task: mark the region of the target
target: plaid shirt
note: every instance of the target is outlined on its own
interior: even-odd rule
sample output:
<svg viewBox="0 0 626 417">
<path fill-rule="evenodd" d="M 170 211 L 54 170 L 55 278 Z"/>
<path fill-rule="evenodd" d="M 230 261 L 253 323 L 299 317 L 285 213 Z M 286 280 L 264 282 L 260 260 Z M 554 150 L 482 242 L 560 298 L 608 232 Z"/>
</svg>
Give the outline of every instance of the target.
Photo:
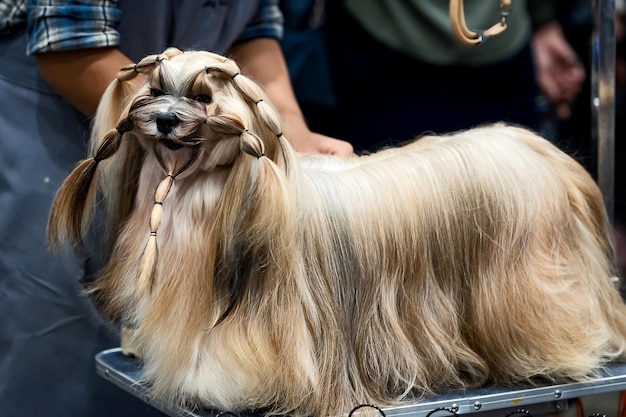
<svg viewBox="0 0 626 417">
<path fill-rule="evenodd" d="M 115 46 L 120 44 L 120 36 L 117 27 L 121 17 L 121 12 L 117 7 L 117 0 L 76 0 L 72 1 L 54 0 L 0 0 L 0 36 L 12 33 L 28 27 L 28 36 L 27 55 L 41 52 Z M 278 0 L 261 0 L 257 14 L 248 24 L 238 39 L 240 41 L 263 37 L 281 38 L 283 33 L 282 15 L 278 6 Z"/>
<path fill-rule="evenodd" d="M 15 32 L 26 26 L 26 0 L 0 0 L 0 36 Z"/>
</svg>

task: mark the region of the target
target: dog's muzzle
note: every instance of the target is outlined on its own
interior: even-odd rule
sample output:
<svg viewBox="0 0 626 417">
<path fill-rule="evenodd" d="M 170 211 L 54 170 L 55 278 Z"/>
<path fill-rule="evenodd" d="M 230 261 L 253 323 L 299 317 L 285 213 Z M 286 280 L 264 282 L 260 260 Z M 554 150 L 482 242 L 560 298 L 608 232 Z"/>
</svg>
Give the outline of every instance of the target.
<svg viewBox="0 0 626 417">
<path fill-rule="evenodd" d="M 159 113 L 156 117 L 156 124 L 158 131 L 164 134 L 170 133 L 180 122 L 180 121 L 174 112 L 165 112 L 163 113 Z"/>
</svg>

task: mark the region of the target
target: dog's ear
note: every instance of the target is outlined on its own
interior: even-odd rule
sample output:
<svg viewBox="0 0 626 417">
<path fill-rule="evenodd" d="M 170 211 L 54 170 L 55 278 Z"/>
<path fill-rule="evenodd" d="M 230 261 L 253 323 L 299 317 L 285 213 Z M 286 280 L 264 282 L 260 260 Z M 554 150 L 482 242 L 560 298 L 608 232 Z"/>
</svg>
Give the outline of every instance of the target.
<svg viewBox="0 0 626 417">
<path fill-rule="evenodd" d="M 214 275 L 213 291 L 222 311 L 218 324 L 240 305 L 263 307 L 262 295 L 282 284 L 277 282 L 278 277 L 298 275 L 298 252 L 295 199 L 288 180 L 295 162 L 295 153 L 283 134 L 279 116 L 260 85 L 242 74 L 236 72 L 228 75 L 243 100 L 248 103 L 254 116 L 250 127 L 254 132 L 246 130 L 244 124 L 226 115 L 209 119 L 213 131 L 218 130 L 216 121 L 222 121 L 220 129 L 232 129 L 231 135 L 239 131 L 241 151 L 236 158 L 222 193 L 215 218 L 218 219 L 211 241 L 216 243 L 213 263 Z"/>
<path fill-rule="evenodd" d="M 80 161 L 62 184 L 55 196 L 48 220 L 48 241 L 53 249 L 58 248 L 62 242 L 66 241 L 75 247 L 82 247 L 83 234 L 88 225 L 94 204 L 99 182 L 96 173 L 100 162 L 113 156 L 121 147 L 123 135 L 132 129 L 132 122 L 127 119 L 127 109 L 131 100 L 137 93 L 139 84 L 128 82 L 139 74 L 148 71 L 156 61 L 156 56 L 145 58 L 138 64 L 122 68 L 117 77 L 106 89 L 100 102 L 91 127 L 90 150 L 90 157 Z M 117 172 L 117 179 L 110 181 L 105 178 L 105 182 L 110 184 L 111 196 L 107 201 L 119 202 L 133 200 L 124 192 L 128 187 L 128 178 L 135 176 L 139 165 L 138 161 L 127 161 L 129 155 L 133 155 L 136 159 L 142 155 L 136 150 L 123 153 L 127 156 L 122 163 L 112 164 L 108 170 Z M 117 211 L 109 208 L 108 213 Z M 125 187 L 118 188 L 121 183 Z M 134 149 L 132 143 L 129 147 Z"/>
<path fill-rule="evenodd" d="M 79 229 L 84 230 L 88 223 L 96 192 L 98 187 L 106 197 L 104 201 L 107 220 L 107 239 L 115 236 L 118 228 L 132 211 L 137 190 L 139 175 L 145 152 L 136 140 L 121 140 L 116 142 L 116 151 L 101 160 L 111 158 L 104 163 L 107 169 L 101 169 L 89 192 L 85 194 L 87 199 L 81 202 L 83 207 L 81 216 L 69 221 L 71 232 L 60 235 L 50 234 L 50 240 L 54 245 L 60 237 L 65 237 L 75 245 L 81 243 Z M 132 129 L 132 123 L 128 119 L 129 110 L 134 100 L 146 90 L 146 82 L 135 79 L 139 76 L 149 76 L 161 62 L 183 52 L 175 48 L 170 48 L 162 54 L 147 56 L 137 63 L 120 69 L 116 78 L 106 89 L 100 102 L 91 127 L 90 155 L 98 155 L 102 147 L 107 148 L 106 142 L 110 140 L 113 129 L 120 133 L 120 126 L 124 126 L 124 134 Z M 81 174 L 76 171 L 75 175 L 95 176 L 90 174 L 96 167 L 87 169 Z M 91 167 L 91 163 L 85 162 L 84 167 Z M 71 182 L 68 177 L 68 187 L 71 188 Z M 57 227 L 53 222 L 52 232 Z M 74 198 L 81 198 L 79 193 Z M 83 225 L 78 227 L 79 220 Z"/>
<path fill-rule="evenodd" d="M 93 157 L 81 160 L 62 184 L 54 198 L 48 222 L 48 240 L 53 248 L 59 248 L 61 241 L 67 241 L 75 247 L 81 247 L 83 234 L 89 222 L 89 218 L 94 204 L 97 188 L 96 172 L 100 162 L 111 157 L 119 149 L 124 133 L 132 129 L 132 122 L 125 118 L 118 126 L 107 133 L 101 141 Z"/>
<path fill-rule="evenodd" d="M 91 148 L 92 154 L 104 134 L 117 125 L 124 114 L 128 114 L 128 109 L 132 102 L 141 91 L 145 89 L 145 83 L 135 79 L 139 76 L 146 76 L 152 73 L 159 63 L 184 52 L 176 48 L 169 48 L 161 54 L 147 56 L 137 63 L 121 68 L 116 77 L 109 85 L 105 91 L 101 99 L 91 127 Z"/>
<path fill-rule="evenodd" d="M 266 155 L 263 141 L 255 134 L 246 130 L 241 124 L 234 129 L 239 129 L 241 151 L 236 158 L 220 198 L 215 216 L 217 220 L 212 232 L 211 241 L 216 243 L 213 255 L 214 277 L 214 290 L 217 302 L 221 303 L 222 314 L 218 322 L 224 319 L 241 301 L 245 293 L 247 304 L 261 303 L 261 299 L 255 299 L 255 295 L 259 297 L 268 293 L 259 288 L 270 284 L 275 277 L 286 276 L 282 269 L 289 268 L 297 258 L 296 253 L 295 227 L 293 223 L 295 211 L 293 196 L 284 172 Z M 216 117 L 223 120 L 224 115 Z"/>
<path fill-rule="evenodd" d="M 99 104 L 91 125 L 90 152 L 93 155 L 106 133 L 115 127 L 119 122 L 128 112 L 128 108 L 132 100 L 137 94 L 142 85 L 129 81 L 137 75 L 133 68 L 136 66 L 122 68 L 117 78 L 112 81 L 104 92 Z"/>
</svg>

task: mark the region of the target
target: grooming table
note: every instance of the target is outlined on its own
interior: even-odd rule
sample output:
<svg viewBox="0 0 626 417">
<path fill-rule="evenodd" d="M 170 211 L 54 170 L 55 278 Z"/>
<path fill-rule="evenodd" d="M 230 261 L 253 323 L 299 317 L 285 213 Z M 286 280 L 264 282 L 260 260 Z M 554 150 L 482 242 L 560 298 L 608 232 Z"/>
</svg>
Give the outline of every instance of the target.
<svg viewBox="0 0 626 417">
<path fill-rule="evenodd" d="M 455 391 L 397 407 L 383 408 L 381 413 L 388 417 L 439 417 L 471 414 L 476 417 L 537 416 L 551 412 L 567 410 L 571 401 L 577 398 L 626 390 L 626 364 L 613 364 L 599 378 L 590 382 L 546 386 L 511 388 L 487 387 L 463 391 Z M 217 417 L 220 411 L 204 410 L 187 410 L 170 407 L 152 397 L 149 387 L 139 381 L 141 365 L 139 360 L 124 356 L 119 348 L 102 351 L 96 357 L 96 366 L 98 374 L 146 403 L 172 417 Z M 224 411 L 220 414 L 225 417 L 236 417 L 237 415 Z M 585 410 L 586 415 L 594 414 Z M 360 405 L 355 404 L 355 409 Z"/>
</svg>

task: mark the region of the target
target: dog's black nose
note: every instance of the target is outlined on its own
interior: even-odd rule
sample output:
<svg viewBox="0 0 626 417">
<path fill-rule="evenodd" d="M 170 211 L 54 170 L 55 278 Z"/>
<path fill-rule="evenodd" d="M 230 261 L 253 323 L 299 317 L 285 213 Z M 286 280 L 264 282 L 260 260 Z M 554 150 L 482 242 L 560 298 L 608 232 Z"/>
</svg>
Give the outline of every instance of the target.
<svg viewBox="0 0 626 417">
<path fill-rule="evenodd" d="M 175 113 L 170 112 L 166 113 L 159 113 L 156 118 L 156 123 L 158 131 L 165 134 L 169 133 L 172 129 L 178 125 L 180 121 L 177 117 Z"/>
</svg>

